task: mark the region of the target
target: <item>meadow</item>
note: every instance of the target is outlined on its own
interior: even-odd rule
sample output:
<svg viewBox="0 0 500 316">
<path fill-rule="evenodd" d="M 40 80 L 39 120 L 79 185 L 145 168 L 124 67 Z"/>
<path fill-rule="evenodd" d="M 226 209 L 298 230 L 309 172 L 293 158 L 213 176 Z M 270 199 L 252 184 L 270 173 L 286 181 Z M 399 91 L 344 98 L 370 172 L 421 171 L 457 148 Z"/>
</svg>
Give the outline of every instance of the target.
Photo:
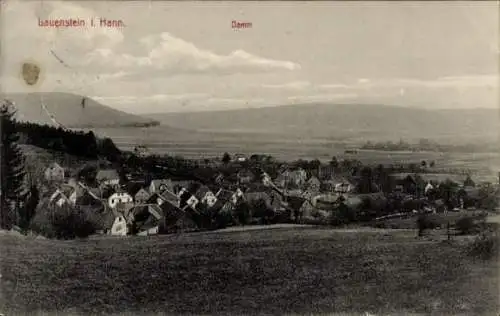
<svg viewBox="0 0 500 316">
<path fill-rule="evenodd" d="M 262 230 L 228 231 L 162 236 L 118 238 L 108 237 L 97 237 L 86 240 L 60 241 L 44 240 L 0 234 L 0 262 L 1 274 L 0 311 L 7 315 L 39 312 L 73 314 L 176 314 L 214 314 L 221 315 L 306 313 L 341 313 L 360 314 L 366 312 L 374 314 L 496 315 L 499 309 L 498 260 L 480 261 L 464 255 L 464 245 L 457 239 L 451 242 L 427 239 L 416 239 L 416 230 L 404 230 L 292 228 L 288 227 Z"/>
<path fill-rule="evenodd" d="M 345 142 L 341 140 L 320 138 L 300 138 L 283 135 L 260 133 L 234 133 L 196 132 L 158 126 L 149 128 L 117 128 L 95 129 L 97 134 L 112 138 L 116 145 L 122 150 L 133 150 L 135 146 L 139 144 L 146 145 L 151 153 L 175 155 L 179 155 L 189 158 L 205 158 L 222 157 L 224 152 L 245 154 L 249 155 L 257 153 L 271 155 L 277 159 L 287 161 L 299 159 L 318 159 L 325 162 L 330 161 L 333 155 L 340 159 L 358 159 L 364 164 L 406 164 L 413 163 L 420 164 L 423 159 L 428 162 L 435 161 L 437 169 L 470 169 L 474 175 L 484 181 L 497 182 L 497 173 L 500 169 L 500 152 L 468 153 L 418 152 L 399 151 L 359 150 L 357 154 L 345 154 Z"/>
</svg>

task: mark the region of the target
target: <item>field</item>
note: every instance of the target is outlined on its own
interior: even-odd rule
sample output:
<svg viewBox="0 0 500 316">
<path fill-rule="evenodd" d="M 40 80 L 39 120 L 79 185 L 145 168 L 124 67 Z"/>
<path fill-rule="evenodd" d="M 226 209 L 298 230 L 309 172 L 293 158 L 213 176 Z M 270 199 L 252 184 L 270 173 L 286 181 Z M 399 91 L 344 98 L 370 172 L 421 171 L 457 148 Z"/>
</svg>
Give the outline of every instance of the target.
<svg viewBox="0 0 500 316">
<path fill-rule="evenodd" d="M 120 149 L 131 150 L 138 144 L 146 145 L 152 153 L 177 155 L 181 155 L 189 158 L 202 158 L 222 157 L 224 152 L 245 154 L 250 155 L 255 153 L 271 155 L 279 160 L 312 159 L 319 159 L 323 161 L 329 161 L 333 155 L 340 159 L 346 158 L 357 159 L 366 164 L 384 164 L 419 163 L 423 160 L 436 162 L 436 168 L 445 169 L 449 168 L 468 169 L 473 171 L 485 181 L 497 181 L 497 173 L 500 169 L 500 152 L 484 153 L 450 153 L 428 152 L 394 152 L 370 150 L 361 150 L 356 154 L 344 155 L 344 146 L 339 140 L 319 138 L 301 138 L 271 135 L 264 133 L 206 133 L 180 130 L 159 126 L 148 128 L 117 128 L 97 129 L 93 130 L 99 135 L 111 137 Z"/>
<path fill-rule="evenodd" d="M 117 314 L 127 311 L 131 314 L 157 313 L 168 314 L 229 314 L 338 313 L 407 314 L 411 313 L 445 315 L 495 315 L 499 309 L 498 263 L 474 261 L 463 253 L 463 247 L 457 239 L 452 243 L 415 238 L 415 230 L 379 230 L 369 229 L 339 230 L 287 227 L 276 229 L 219 232 L 123 239 L 107 237 L 98 237 L 83 241 L 52 241 L 5 235 L 0 235 L 1 255 L 0 261 L 1 273 L 0 311 L 7 315 L 44 311 L 52 314 L 57 311 L 67 314 Z"/>
</svg>

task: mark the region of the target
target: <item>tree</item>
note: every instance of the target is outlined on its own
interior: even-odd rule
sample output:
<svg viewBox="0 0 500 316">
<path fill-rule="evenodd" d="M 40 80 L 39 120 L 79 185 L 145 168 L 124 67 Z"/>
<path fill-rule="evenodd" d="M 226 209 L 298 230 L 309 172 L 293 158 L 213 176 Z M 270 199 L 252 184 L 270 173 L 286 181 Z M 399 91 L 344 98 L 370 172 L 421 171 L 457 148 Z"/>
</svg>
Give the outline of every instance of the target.
<svg viewBox="0 0 500 316">
<path fill-rule="evenodd" d="M 0 224 L 0 228 L 9 228 L 16 223 L 17 217 L 16 213 L 19 209 L 24 198 L 24 158 L 22 153 L 17 144 L 19 137 L 16 131 L 16 123 L 14 118 L 15 112 L 12 102 L 6 101 L 0 106 L 0 122 L 1 146 L 0 164 L 1 166 L 0 174 L 1 182 L 0 191 L 1 189 Z"/>
<path fill-rule="evenodd" d="M 339 163 L 336 157 L 334 156 L 333 156 L 330 162 L 330 164 L 333 168 L 337 168 L 339 167 Z"/>
<path fill-rule="evenodd" d="M 421 161 L 421 165 L 424 169 L 427 165 L 427 162 L 424 160 Z"/>
<path fill-rule="evenodd" d="M 321 163 L 318 159 L 314 159 L 309 162 L 309 170 L 317 171 L 321 165 Z"/>
<path fill-rule="evenodd" d="M 475 187 L 475 183 L 474 182 L 471 178 L 470 175 L 467 175 L 467 177 L 464 182 L 464 186 L 466 186 Z"/>
<path fill-rule="evenodd" d="M 24 230 L 27 230 L 34 215 L 39 202 L 39 193 L 38 189 L 36 185 L 32 185 L 26 200 L 26 202 L 19 212 L 19 227 Z"/>
<path fill-rule="evenodd" d="M 223 154 L 222 161 L 224 164 L 228 164 L 231 160 L 231 155 L 230 157 L 229 153 L 226 152 Z"/>
</svg>

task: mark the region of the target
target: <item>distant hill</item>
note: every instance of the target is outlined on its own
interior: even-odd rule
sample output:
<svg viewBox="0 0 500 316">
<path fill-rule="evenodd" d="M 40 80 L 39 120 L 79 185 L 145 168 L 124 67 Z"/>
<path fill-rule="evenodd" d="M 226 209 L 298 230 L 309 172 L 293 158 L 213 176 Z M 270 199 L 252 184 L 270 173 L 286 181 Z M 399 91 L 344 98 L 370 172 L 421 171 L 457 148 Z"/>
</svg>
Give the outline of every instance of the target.
<svg viewBox="0 0 500 316">
<path fill-rule="evenodd" d="M 340 105 L 318 104 L 295 105 L 224 111 L 185 113 L 168 113 L 145 115 L 168 125 L 200 130 L 261 133 L 283 134 L 292 137 L 304 138 L 349 139 L 381 139 L 396 140 L 400 138 L 411 140 L 420 138 L 439 139 L 457 141 L 491 141 L 498 140 L 500 121 L 498 110 L 490 109 L 465 109 L 435 110 L 378 105 Z"/>
<path fill-rule="evenodd" d="M 49 113 L 53 114 L 57 122 L 67 127 L 76 128 L 117 127 L 142 126 L 159 125 L 157 121 L 119 111 L 104 105 L 92 99 L 85 97 L 85 102 L 83 96 L 68 93 L 52 92 L 42 92 L 38 93 L 12 93 L 0 94 L 3 99 L 8 99 L 15 102 L 17 113 L 16 115 L 18 120 L 42 124 L 56 125 L 41 105 L 42 99 Z"/>
</svg>

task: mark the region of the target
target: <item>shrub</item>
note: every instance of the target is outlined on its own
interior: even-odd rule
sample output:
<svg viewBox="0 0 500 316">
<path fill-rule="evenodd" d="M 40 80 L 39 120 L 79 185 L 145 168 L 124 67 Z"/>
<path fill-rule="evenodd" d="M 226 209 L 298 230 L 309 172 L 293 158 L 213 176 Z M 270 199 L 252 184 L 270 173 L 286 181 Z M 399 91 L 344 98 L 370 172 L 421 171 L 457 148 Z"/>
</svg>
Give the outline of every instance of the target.
<svg viewBox="0 0 500 316">
<path fill-rule="evenodd" d="M 239 224 L 242 225 L 247 225 L 251 222 L 252 218 L 251 211 L 247 203 L 242 203 L 235 207 L 234 214 L 237 219 Z"/>
<path fill-rule="evenodd" d="M 84 238 L 96 232 L 96 228 L 99 225 L 97 217 L 88 209 L 75 208 L 66 206 L 60 207 L 45 205 L 44 209 L 40 209 L 34 217 L 30 225 L 32 231 L 48 238 L 67 239 Z"/>
<path fill-rule="evenodd" d="M 490 232 L 486 233 L 483 233 L 475 238 L 473 242 L 469 244 L 466 250 L 469 256 L 480 259 L 485 260 L 496 258 L 498 257 L 499 238 L 498 234 L 494 232 Z"/>
<path fill-rule="evenodd" d="M 463 217 L 465 218 L 460 218 L 455 224 L 457 229 L 461 234 L 466 235 L 472 233 L 476 227 L 476 226 L 473 219 L 470 217 Z"/>
<path fill-rule="evenodd" d="M 440 225 L 434 220 L 430 218 L 424 214 L 422 214 L 417 219 L 418 236 L 422 236 L 424 230 L 429 229 L 434 229 Z"/>
</svg>

